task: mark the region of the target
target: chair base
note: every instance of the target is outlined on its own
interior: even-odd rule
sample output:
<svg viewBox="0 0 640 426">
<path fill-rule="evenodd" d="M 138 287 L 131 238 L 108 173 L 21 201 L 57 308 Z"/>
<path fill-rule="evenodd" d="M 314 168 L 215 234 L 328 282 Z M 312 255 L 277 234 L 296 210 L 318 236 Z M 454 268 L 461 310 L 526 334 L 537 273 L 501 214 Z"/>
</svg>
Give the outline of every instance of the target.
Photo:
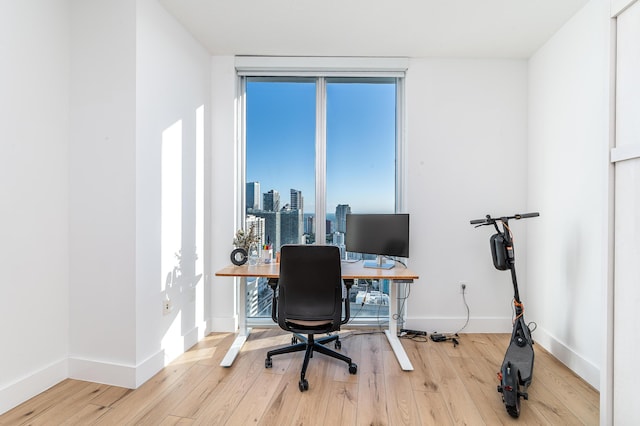
<svg viewBox="0 0 640 426">
<path fill-rule="evenodd" d="M 305 355 L 300 376 L 299 387 L 300 391 L 304 391 L 308 390 L 308 382 L 305 377 L 310 358 L 312 358 L 314 352 L 318 352 L 345 362 L 349 365 L 349 374 L 357 374 L 357 365 L 352 362 L 351 358 L 332 350 L 324 345 L 333 341 L 337 349 L 341 348 L 341 343 L 337 334 L 324 337 L 316 340 L 313 334 L 310 334 L 306 337 L 295 333 L 291 343 L 295 343 L 297 338 L 303 342 L 285 347 L 269 351 L 265 360 L 265 368 L 272 368 L 272 356 L 281 354 L 305 351 Z"/>
</svg>

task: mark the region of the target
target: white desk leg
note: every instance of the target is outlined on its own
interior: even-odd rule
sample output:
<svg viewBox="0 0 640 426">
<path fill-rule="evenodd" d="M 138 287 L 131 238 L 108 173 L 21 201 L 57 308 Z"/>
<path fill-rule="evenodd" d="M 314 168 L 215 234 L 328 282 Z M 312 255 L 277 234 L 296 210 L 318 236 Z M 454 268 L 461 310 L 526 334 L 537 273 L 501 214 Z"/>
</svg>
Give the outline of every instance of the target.
<svg viewBox="0 0 640 426">
<path fill-rule="evenodd" d="M 392 281 L 389 291 L 389 298 L 390 302 L 389 307 L 389 329 L 384 331 L 391 346 L 402 369 L 402 370 L 409 371 L 413 370 L 413 367 L 400 341 L 397 336 L 397 321 L 396 317 L 397 313 L 397 288 L 398 284 Z"/>
<path fill-rule="evenodd" d="M 250 334 L 251 329 L 246 326 L 246 277 L 242 277 L 237 281 L 236 296 L 238 301 L 237 305 L 238 309 L 238 334 L 222 361 L 220 365 L 224 367 L 230 367 Z"/>
</svg>

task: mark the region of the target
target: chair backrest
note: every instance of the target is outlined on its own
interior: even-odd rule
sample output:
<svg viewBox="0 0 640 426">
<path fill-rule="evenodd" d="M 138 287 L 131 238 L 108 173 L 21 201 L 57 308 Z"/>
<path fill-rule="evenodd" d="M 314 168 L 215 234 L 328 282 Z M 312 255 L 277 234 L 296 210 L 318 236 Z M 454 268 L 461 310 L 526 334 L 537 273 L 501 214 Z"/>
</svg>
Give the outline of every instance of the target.
<svg viewBox="0 0 640 426">
<path fill-rule="evenodd" d="M 282 328 L 292 330 L 291 323 L 287 324 L 286 320 L 311 321 L 331 321 L 333 330 L 339 329 L 342 312 L 342 288 L 340 250 L 337 246 L 314 245 L 285 245 L 281 247 L 280 268 L 278 287 L 278 323 Z"/>
</svg>

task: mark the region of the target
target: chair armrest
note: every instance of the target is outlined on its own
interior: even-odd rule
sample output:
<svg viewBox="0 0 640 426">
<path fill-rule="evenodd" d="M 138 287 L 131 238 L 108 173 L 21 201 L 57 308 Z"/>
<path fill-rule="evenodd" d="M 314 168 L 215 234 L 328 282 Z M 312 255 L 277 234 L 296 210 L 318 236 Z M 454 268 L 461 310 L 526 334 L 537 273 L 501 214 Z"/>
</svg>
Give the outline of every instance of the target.
<svg viewBox="0 0 640 426">
<path fill-rule="evenodd" d="M 349 292 L 354 283 L 354 279 L 345 279 L 343 281 L 347 291 L 346 292 L 346 298 L 344 299 L 345 311 L 345 318 L 341 320 L 341 325 L 343 325 L 347 323 L 350 319 L 350 309 Z"/>
<path fill-rule="evenodd" d="M 271 278 L 268 280 L 268 284 L 271 288 L 273 293 L 272 300 L 272 320 L 277 323 L 278 322 L 277 315 L 277 293 L 278 279 L 276 278 Z"/>
</svg>

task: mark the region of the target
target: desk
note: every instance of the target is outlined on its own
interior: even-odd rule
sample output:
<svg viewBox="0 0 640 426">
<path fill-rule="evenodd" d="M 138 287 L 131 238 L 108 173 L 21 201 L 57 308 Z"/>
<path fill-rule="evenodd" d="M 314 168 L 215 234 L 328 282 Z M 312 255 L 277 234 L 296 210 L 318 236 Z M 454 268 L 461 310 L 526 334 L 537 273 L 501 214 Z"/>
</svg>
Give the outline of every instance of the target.
<svg viewBox="0 0 640 426">
<path fill-rule="evenodd" d="M 389 289 L 389 328 L 384 332 L 403 370 L 413 370 L 413 367 L 397 336 L 397 283 L 410 283 L 419 278 L 417 274 L 402 266 L 397 266 L 391 269 L 364 268 L 362 260 L 354 263 L 343 262 L 341 268 L 343 280 L 366 279 L 387 279 L 393 282 Z M 216 272 L 215 276 L 239 277 L 238 290 L 239 305 L 238 322 L 239 328 L 238 335 L 220 365 L 226 367 L 230 367 L 249 335 L 251 330 L 246 326 L 246 277 L 256 277 L 279 278 L 279 264 L 272 263 L 253 266 L 244 265 L 240 266 L 228 266 Z"/>
</svg>

